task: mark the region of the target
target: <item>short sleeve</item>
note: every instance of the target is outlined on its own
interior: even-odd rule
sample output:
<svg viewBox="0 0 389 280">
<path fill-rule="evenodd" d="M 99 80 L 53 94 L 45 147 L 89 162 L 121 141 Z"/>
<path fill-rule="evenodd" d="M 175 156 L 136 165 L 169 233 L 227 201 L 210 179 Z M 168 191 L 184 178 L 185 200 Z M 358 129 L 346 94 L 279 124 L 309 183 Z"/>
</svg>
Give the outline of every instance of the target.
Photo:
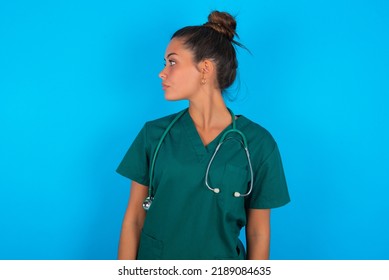
<svg viewBox="0 0 389 280">
<path fill-rule="evenodd" d="M 279 207 L 288 203 L 290 199 L 279 150 L 277 144 L 274 142 L 274 147 L 271 152 L 257 168 L 254 172 L 254 180 L 253 189 L 248 201 L 248 208 L 263 209 L 267 209 Z"/>
<path fill-rule="evenodd" d="M 118 167 L 116 172 L 126 177 L 143 185 L 149 186 L 149 155 L 147 149 L 147 129 L 145 125 L 141 130 L 128 150 Z"/>
</svg>

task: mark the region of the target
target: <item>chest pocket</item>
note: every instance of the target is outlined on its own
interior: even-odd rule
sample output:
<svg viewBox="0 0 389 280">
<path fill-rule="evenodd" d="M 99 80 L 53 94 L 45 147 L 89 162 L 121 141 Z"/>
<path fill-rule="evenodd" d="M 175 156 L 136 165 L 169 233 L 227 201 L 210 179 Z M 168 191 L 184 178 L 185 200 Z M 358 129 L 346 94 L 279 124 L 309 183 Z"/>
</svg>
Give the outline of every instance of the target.
<svg viewBox="0 0 389 280">
<path fill-rule="evenodd" d="M 241 194 L 246 194 L 248 190 L 248 173 L 249 171 L 245 168 L 229 164 L 226 164 L 223 174 L 221 193 L 219 195 L 219 202 L 225 209 L 238 214 L 244 213 L 245 209 L 244 207 L 245 199 L 244 197 L 235 197 L 233 193 L 238 192 Z"/>
</svg>

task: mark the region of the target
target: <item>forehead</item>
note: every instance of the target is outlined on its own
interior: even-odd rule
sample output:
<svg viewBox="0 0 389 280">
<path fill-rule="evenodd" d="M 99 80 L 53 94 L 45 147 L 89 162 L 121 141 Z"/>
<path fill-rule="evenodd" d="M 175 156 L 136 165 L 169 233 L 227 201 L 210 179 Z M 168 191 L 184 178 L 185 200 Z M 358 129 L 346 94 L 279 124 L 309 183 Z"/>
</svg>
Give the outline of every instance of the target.
<svg viewBox="0 0 389 280">
<path fill-rule="evenodd" d="M 165 53 L 165 57 L 169 56 L 168 55 L 173 53 L 178 55 L 179 56 L 188 56 L 192 57 L 192 53 L 184 46 L 183 40 L 175 38 L 173 38 L 169 43 L 166 49 Z"/>
</svg>

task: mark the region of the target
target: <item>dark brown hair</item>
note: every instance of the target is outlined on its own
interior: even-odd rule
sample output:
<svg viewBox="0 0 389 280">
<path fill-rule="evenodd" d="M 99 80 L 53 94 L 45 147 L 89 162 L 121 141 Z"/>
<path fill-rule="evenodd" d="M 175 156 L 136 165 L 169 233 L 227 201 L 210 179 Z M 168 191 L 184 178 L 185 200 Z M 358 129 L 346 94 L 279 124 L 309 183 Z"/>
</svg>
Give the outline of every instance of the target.
<svg viewBox="0 0 389 280">
<path fill-rule="evenodd" d="M 236 56 L 235 45 L 242 47 L 245 47 L 234 40 L 234 36 L 238 37 L 236 31 L 236 19 L 226 12 L 212 11 L 208 17 L 208 22 L 199 26 L 188 26 L 176 31 L 171 38 L 179 38 L 183 40 L 186 47 L 193 52 L 194 60 L 197 63 L 205 59 L 213 60 L 216 66 L 218 86 L 222 91 L 232 85 L 236 77 L 236 71 L 238 66 L 238 62 Z"/>
</svg>

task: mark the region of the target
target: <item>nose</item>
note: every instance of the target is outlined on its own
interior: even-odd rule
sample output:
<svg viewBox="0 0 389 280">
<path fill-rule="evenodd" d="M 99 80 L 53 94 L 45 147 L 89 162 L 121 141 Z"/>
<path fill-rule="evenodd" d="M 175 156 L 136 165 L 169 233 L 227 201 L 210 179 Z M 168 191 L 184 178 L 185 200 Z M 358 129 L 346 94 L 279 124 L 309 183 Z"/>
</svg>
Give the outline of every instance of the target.
<svg viewBox="0 0 389 280">
<path fill-rule="evenodd" d="M 167 76 L 167 74 L 165 72 L 165 67 L 159 74 L 158 76 L 163 80 L 165 80 Z"/>
</svg>

